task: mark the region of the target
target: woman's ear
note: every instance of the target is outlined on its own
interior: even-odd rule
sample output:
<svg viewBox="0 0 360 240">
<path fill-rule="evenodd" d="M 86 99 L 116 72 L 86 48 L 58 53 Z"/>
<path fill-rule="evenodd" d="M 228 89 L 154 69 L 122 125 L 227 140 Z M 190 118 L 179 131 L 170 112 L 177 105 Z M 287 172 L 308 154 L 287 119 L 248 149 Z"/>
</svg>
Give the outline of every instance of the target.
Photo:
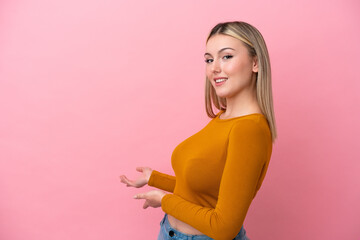
<svg viewBox="0 0 360 240">
<path fill-rule="evenodd" d="M 256 73 L 258 72 L 258 58 L 259 57 L 255 56 L 253 58 L 253 66 L 252 71 Z"/>
</svg>

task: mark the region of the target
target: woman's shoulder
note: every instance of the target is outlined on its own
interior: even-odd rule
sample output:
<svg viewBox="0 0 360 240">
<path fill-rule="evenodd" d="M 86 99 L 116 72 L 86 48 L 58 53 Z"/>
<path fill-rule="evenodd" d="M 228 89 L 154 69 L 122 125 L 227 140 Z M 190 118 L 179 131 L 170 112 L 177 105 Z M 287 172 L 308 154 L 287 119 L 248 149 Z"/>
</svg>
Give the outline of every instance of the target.
<svg viewBox="0 0 360 240">
<path fill-rule="evenodd" d="M 269 137 L 271 134 L 269 126 L 266 117 L 262 114 L 251 114 L 246 116 L 245 116 L 236 120 L 233 124 L 231 128 L 230 133 L 235 134 L 240 134 L 254 137 L 258 137 L 262 138 L 265 136 Z"/>
</svg>

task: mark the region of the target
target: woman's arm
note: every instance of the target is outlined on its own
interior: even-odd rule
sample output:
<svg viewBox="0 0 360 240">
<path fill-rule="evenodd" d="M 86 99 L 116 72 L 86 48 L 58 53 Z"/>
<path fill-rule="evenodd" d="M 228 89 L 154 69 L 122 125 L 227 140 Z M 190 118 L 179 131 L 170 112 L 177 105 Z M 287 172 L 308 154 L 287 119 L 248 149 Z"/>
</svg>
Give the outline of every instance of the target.
<svg viewBox="0 0 360 240">
<path fill-rule="evenodd" d="M 203 207 L 185 200 L 179 196 L 174 194 L 167 194 L 162 197 L 161 204 L 163 211 L 192 226 L 208 236 L 217 240 L 226 240 L 233 239 L 240 230 L 251 203 L 264 178 L 270 158 L 272 147 L 271 137 L 267 131 L 255 121 L 249 120 L 245 120 L 234 126 L 230 133 L 228 146 L 227 157 L 220 185 L 219 192 L 218 201 L 215 208 Z"/>
<path fill-rule="evenodd" d="M 152 186 L 169 192 L 173 192 L 176 182 L 176 177 L 159 172 L 155 170 L 153 170 L 149 180 L 148 183 L 149 186 Z"/>
</svg>

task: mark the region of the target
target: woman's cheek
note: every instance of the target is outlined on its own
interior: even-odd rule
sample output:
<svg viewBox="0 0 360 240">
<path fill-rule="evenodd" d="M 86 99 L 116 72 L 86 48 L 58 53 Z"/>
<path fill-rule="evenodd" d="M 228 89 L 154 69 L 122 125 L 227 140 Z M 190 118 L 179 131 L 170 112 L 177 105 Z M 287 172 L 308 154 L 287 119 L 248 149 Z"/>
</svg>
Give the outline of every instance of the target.
<svg viewBox="0 0 360 240">
<path fill-rule="evenodd" d="M 232 73 L 236 73 L 238 75 L 242 75 L 246 74 L 247 76 L 246 72 L 250 71 L 250 65 L 249 67 L 246 63 L 239 61 L 235 61 L 237 62 L 234 62 L 230 65 L 229 66 L 228 71 Z"/>
</svg>

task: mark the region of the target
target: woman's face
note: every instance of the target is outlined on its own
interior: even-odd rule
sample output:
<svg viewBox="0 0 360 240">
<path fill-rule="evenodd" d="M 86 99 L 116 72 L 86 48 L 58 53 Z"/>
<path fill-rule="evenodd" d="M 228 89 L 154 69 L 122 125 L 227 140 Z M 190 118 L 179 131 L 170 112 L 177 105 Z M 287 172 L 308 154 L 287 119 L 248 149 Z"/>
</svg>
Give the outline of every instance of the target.
<svg viewBox="0 0 360 240">
<path fill-rule="evenodd" d="M 218 34 L 211 37 L 208 41 L 206 47 L 205 59 L 206 65 L 206 76 L 215 89 L 217 94 L 219 97 L 228 98 L 234 97 L 245 91 L 251 91 L 256 86 L 252 83 L 256 78 L 255 74 L 258 70 L 256 58 L 250 56 L 247 49 L 240 40 L 230 36 L 221 34 Z M 216 83 L 217 79 L 223 82 Z"/>
</svg>

